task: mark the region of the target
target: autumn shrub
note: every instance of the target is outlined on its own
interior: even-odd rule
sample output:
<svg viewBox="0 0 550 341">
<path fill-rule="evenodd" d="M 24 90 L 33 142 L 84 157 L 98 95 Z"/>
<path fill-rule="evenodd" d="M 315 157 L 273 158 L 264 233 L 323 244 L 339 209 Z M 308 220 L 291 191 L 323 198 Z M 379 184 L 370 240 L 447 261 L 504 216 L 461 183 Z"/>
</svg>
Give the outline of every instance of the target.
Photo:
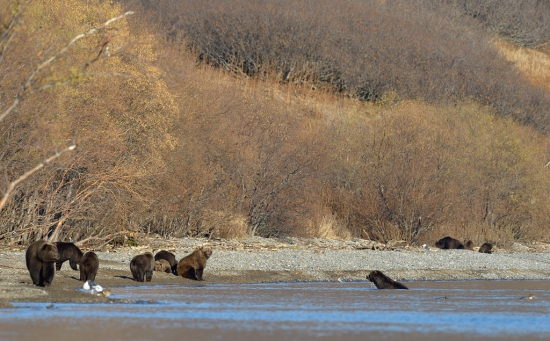
<svg viewBox="0 0 550 341">
<path fill-rule="evenodd" d="M 51 82 L 63 84 L 30 95 L 1 124 L 0 147 L 2 186 L 68 144 L 77 144 L 74 154 L 44 168 L 17 188 L 4 210 L 0 211 L 0 241 L 22 244 L 43 237 L 104 245 L 156 233 L 162 237 L 240 238 L 246 236 L 298 236 L 349 239 L 358 237 L 384 241 L 403 239 L 415 244 L 432 243 L 446 233 L 478 243 L 487 240 L 504 245 L 514 240 L 547 239 L 549 145 L 545 138 L 545 92 L 530 86 L 510 62 L 503 61 L 492 40 L 473 17 L 456 15 L 452 6 L 441 9 L 422 4 L 364 1 L 208 1 L 200 2 L 139 1 L 145 7 L 113 27 L 79 41 L 79 45 L 39 74 L 35 87 Z M 33 66 L 62 48 L 72 36 L 123 12 L 118 2 L 64 0 L 31 2 L 13 44 L 2 50 L 0 102 L 2 109 L 15 97 Z M 537 128 L 521 126 L 518 122 L 530 123 Z"/>
<path fill-rule="evenodd" d="M 158 20 L 164 25 L 166 38 L 176 44 L 182 44 L 195 55 L 198 61 L 238 74 L 277 80 L 373 102 L 378 101 L 389 92 L 395 92 L 403 99 L 423 99 L 434 103 L 440 101 L 474 100 L 484 105 L 493 105 L 498 115 L 515 118 L 519 122 L 532 125 L 545 132 L 549 129 L 550 102 L 547 92 L 531 84 L 500 56 L 492 41 L 492 35 L 474 18 L 457 15 L 457 10 L 447 2 L 357 1 L 308 1 L 266 0 L 244 1 L 209 0 L 180 2 L 160 1 L 149 5 L 148 10 L 157 14 L 149 20 Z"/>
<path fill-rule="evenodd" d="M 469 16 L 479 21 L 496 32 L 501 36 L 515 44 L 526 47 L 536 48 L 550 43 L 550 4 L 546 1 L 526 0 L 444 0 L 426 0 L 437 6 L 442 2 L 453 7 L 459 15 Z"/>
<path fill-rule="evenodd" d="M 488 237 L 500 242 L 538 237 L 548 223 L 547 218 L 539 214 L 548 206 L 548 173 L 544 165 L 546 156 L 543 148 L 533 147 L 540 145 L 536 133 L 509 120 L 496 118 L 486 109 L 471 105 L 455 108 L 409 104 L 399 108 L 384 109 L 377 115 L 361 119 L 345 116 L 349 120 L 336 125 L 334 138 L 336 150 L 333 154 L 339 156 L 334 160 L 333 173 L 329 173 L 334 192 L 329 202 L 336 214 L 346 218 L 355 237 L 363 235 L 384 241 L 402 239 L 416 244 L 439 239 L 444 231 L 453 231 L 456 238 L 481 240 Z"/>
<path fill-rule="evenodd" d="M 173 147 L 173 140 L 167 130 L 174 105 L 161 80 L 155 78 L 155 69 L 150 63 L 154 57 L 151 40 L 141 39 L 139 46 L 130 47 L 133 39 L 123 19 L 113 26 L 80 37 L 75 44 L 67 45 L 75 36 L 124 13 L 120 7 L 106 2 L 66 1 L 29 1 L 15 34 L 3 51 L 1 68 L 2 86 L 2 113 L 13 101 L 6 98 L 24 98 L 19 107 L 2 122 L 4 133 L 1 144 L 3 158 L 1 168 L 8 181 L 30 169 L 60 148 L 72 143 L 77 145 L 76 153 L 53 167 L 49 167 L 19 186 L 7 206 L 0 214 L 0 238 L 12 242 L 23 243 L 41 238 L 85 240 L 113 235 L 123 230 L 131 230 L 140 225 L 140 212 L 146 209 L 152 181 L 151 174 L 161 172 L 164 164 L 160 156 L 162 152 Z M 52 62 L 43 68 L 35 68 L 50 58 Z M 33 81 L 22 87 L 27 78 Z"/>
</svg>

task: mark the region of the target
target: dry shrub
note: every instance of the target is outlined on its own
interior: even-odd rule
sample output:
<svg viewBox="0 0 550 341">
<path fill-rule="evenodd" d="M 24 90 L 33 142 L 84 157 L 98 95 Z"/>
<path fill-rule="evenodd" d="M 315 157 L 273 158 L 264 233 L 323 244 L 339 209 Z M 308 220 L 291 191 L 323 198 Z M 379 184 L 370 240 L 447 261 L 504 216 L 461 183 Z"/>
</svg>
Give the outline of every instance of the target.
<svg viewBox="0 0 550 341">
<path fill-rule="evenodd" d="M 546 1 L 530 0 L 425 0 L 424 1 L 438 7 L 443 3 L 450 6 L 460 15 L 465 15 L 474 18 L 501 36 L 517 45 L 533 48 L 539 47 L 550 43 L 550 4 Z"/>
<path fill-rule="evenodd" d="M 61 226 L 60 238 L 80 240 L 94 238 L 106 241 L 122 235 L 156 233 L 165 237 L 198 236 L 223 237 L 299 235 L 340 238 L 365 237 L 384 241 L 401 240 L 418 244 L 438 240 L 444 232 L 461 239 L 489 239 L 502 244 L 514 240 L 547 237 L 549 195 L 547 162 L 550 158 L 549 145 L 544 136 L 494 114 L 507 115 L 545 131 L 546 94 L 526 84 L 499 56 L 491 39 L 469 19 L 443 20 L 445 12 L 414 7 L 411 2 L 398 6 L 390 1 L 342 1 L 337 4 L 329 1 L 211 1 L 147 2 L 149 11 L 140 13 L 119 27 L 123 40 L 112 39 L 118 45 L 139 38 L 139 43 L 96 65 L 92 71 L 110 76 L 78 79 L 77 85 L 45 93 L 24 104 L 18 114 L 3 122 L 1 171 L 11 179 L 67 141 L 78 140 L 79 152 L 66 163 L 45 171 L 18 191 L 1 217 L 0 239 L 12 236 L 30 240 L 48 235 Z M 119 11 L 118 3 L 67 0 L 62 2 L 76 12 L 72 16 L 54 10 L 61 3 L 51 1 L 52 8 L 37 6 L 30 18 L 46 11 L 43 32 L 32 23 L 5 57 L 6 70 L 25 70 L 26 57 L 57 46 L 40 32 L 62 39 L 88 22 L 94 23 Z M 20 73 L 2 73 L 1 103 L 12 97 L 20 82 Z M 197 68 L 196 58 L 232 72 L 215 72 L 204 63 Z M 93 50 L 103 40 L 91 40 L 82 45 Z M 72 55 L 73 59 L 84 58 L 84 48 Z M 59 66 L 70 71 L 71 57 Z M 53 68 L 46 78 L 62 77 Z M 150 19 L 162 13 L 157 22 Z"/>
<path fill-rule="evenodd" d="M 247 237 L 247 233 L 248 227 L 246 217 L 234 217 L 229 219 L 226 223 L 223 224 L 218 227 L 214 234 L 217 237 L 227 239 L 236 239 L 243 238 Z"/>
<path fill-rule="evenodd" d="M 300 235 L 304 237 L 315 238 L 335 239 L 340 240 L 349 240 L 353 237 L 346 223 L 341 221 L 337 216 L 330 213 L 325 207 L 324 211 L 322 206 L 318 206 L 316 210 L 312 210 L 308 220 L 303 219 L 303 224 L 305 228 L 301 231 Z"/>
<path fill-rule="evenodd" d="M 159 1 L 147 7 L 152 19 L 164 26 L 168 40 L 191 51 L 198 61 L 236 74 L 268 79 L 276 79 L 280 82 L 322 90 L 332 94 L 343 94 L 366 101 L 378 102 L 386 94 L 394 92 L 402 99 L 423 99 L 433 103 L 440 101 L 458 101 L 472 99 L 484 105 L 493 105 L 498 115 L 512 117 L 520 122 L 532 125 L 545 132 L 550 129 L 550 101 L 547 93 L 529 83 L 500 55 L 492 42 L 493 34 L 482 28 L 477 19 L 463 13 L 459 7 L 486 8 L 475 1 L 348 1 L 311 0 L 301 1 L 279 0 L 206 0 L 177 2 Z M 506 14 L 520 15 L 522 11 L 510 1 L 506 1 Z M 529 24 L 528 18 L 522 18 L 522 23 Z M 534 1 L 524 0 L 524 5 Z"/>
<path fill-rule="evenodd" d="M 436 240 L 442 237 L 437 232 L 440 226 L 457 233 L 454 237 L 461 239 L 476 238 L 470 232 L 460 230 L 464 226 L 473 226 L 486 236 L 502 242 L 526 238 L 537 238 L 549 219 L 537 213 L 545 211 L 548 204 L 547 171 L 544 167 L 545 153 L 535 133 L 508 120 L 497 119 L 484 109 L 474 105 L 458 108 L 442 106 L 436 107 L 409 103 L 400 107 L 378 109 L 378 113 L 359 120 L 356 116 L 345 116 L 335 126 L 333 138 L 335 145 L 333 167 L 328 179 L 334 192 L 329 203 L 339 218 L 346 218 L 354 236 L 360 236 L 363 230 L 372 237 L 384 241 L 400 239 L 419 244 L 426 240 Z"/>
<path fill-rule="evenodd" d="M 246 216 L 238 216 L 229 212 L 207 211 L 203 213 L 202 220 L 206 230 L 211 231 L 211 236 L 214 237 L 226 239 L 232 239 L 245 238 L 247 235 L 247 230 L 248 228 Z"/>
<path fill-rule="evenodd" d="M 158 78 L 159 70 L 152 65 L 156 52 L 151 37 L 142 37 L 141 44 L 131 47 L 132 38 L 125 20 L 119 20 L 108 29 L 81 39 L 64 54 L 59 55 L 50 67 L 41 70 L 27 92 L 32 94 L 33 90 L 50 83 L 67 83 L 67 86 L 51 88 L 28 97 L 1 126 L 11 132 L 2 136 L 1 146 L 4 157 L 0 170 L 11 179 L 29 169 L 60 148 L 76 141 L 77 149 L 68 160 L 38 174 L 21 186 L 0 216 L 2 223 L 0 238 L 9 237 L 20 243 L 46 237 L 75 240 L 116 234 L 120 230 L 137 230 L 140 226 L 140 211 L 147 211 L 153 180 L 152 174 L 161 172 L 164 166 L 162 154 L 173 147 L 173 139 L 168 132 L 172 115 L 176 107 L 162 80 Z M 25 77 L 30 76 L 33 67 L 63 49 L 71 38 L 124 12 L 119 5 L 101 1 L 32 1 L 23 13 L 23 17 L 14 39 L 3 52 L 0 76 L 6 86 L 0 93 L 1 111 L 12 102 L 5 100 L 18 91 Z"/>
</svg>

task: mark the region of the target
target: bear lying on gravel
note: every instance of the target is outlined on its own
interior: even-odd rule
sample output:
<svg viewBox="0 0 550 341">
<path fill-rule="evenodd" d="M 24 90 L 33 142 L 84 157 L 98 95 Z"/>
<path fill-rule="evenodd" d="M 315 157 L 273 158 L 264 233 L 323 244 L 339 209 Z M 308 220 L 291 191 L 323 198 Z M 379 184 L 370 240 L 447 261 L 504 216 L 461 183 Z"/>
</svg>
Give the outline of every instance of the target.
<svg viewBox="0 0 550 341">
<path fill-rule="evenodd" d="M 162 250 L 155 254 L 154 260 L 157 261 L 164 259 L 168 262 L 172 273 L 176 274 L 177 276 L 177 265 L 178 263 L 174 254 L 164 250 Z"/>
<path fill-rule="evenodd" d="M 170 265 L 167 260 L 163 259 L 162 259 L 155 261 L 154 271 L 166 272 L 167 273 L 172 273 L 172 270 Z"/>
<path fill-rule="evenodd" d="M 212 249 L 209 247 L 199 247 L 190 254 L 186 256 L 180 260 L 177 266 L 177 274 L 181 277 L 195 280 L 202 281 L 203 271 L 206 266 L 206 262 L 212 253 Z"/>
<path fill-rule="evenodd" d="M 486 253 L 491 254 L 492 252 L 493 245 L 491 243 L 485 242 L 487 243 L 482 244 L 478 251 L 482 253 Z"/>
<path fill-rule="evenodd" d="M 43 240 L 39 240 L 31 244 L 26 251 L 26 265 L 34 285 L 41 286 L 50 286 L 53 280 L 55 273 L 54 263 L 59 260 L 59 254 L 56 246 Z"/>
<path fill-rule="evenodd" d="M 135 281 L 140 282 L 145 282 L 143 281 L 151 282 L 155 263 L 153 255 L 151 252 L 146 252 L 146 253 L 138 255 L 132 258 L 130 265 L 130 269 L 132 274 Z"/>
<path fill-rule="evenodd" d="M 89 251 L 84 254 L 81 258 L 79 263 L 80 269 L 80 281 L 86 282 L 88 280 L 95 281 L 95 277 L 96 277 L 99 266 L 99 259 L 95 252 Z"/>
<path fill-rule="evenodd" d="M 409 289 L 405 285 L 393 280 L 385 275 L 381 271 L 375 270 L 369 273 L 366 277 L 367 281 L 373 282 L 378 289 Z"/>
<path fill-rule="evenodd" d="M 74 270 L 78 270 L 77 265 L 82 257 L 83 253 L 77 246 L 72 243 L 60 242 L 55 242 L 55 244 L 59 253 L 59 259 L 56 263 L 56 270 L 60 272 L 63 262 L 69 260 L 70 267 Z"/>
<path fill-rule="evenodd" d="M 435 246 L 441 249 L 465 249 L 465 247 L 463 243 L 462 243 L 458 240 L 448 236 L 438 240 L 435 244 Z"/>
</svg>

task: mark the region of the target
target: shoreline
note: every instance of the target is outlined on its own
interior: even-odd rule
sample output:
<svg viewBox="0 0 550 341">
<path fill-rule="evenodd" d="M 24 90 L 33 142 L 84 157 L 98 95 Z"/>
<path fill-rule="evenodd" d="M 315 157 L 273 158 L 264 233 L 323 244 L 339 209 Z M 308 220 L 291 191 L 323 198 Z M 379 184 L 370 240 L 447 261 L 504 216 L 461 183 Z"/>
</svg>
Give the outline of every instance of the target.
<svg viewBox="0 0 550 341">
<path fill-rule="evenodd" d="M 267 240 L 258 242 L 257 237 L 253 242 L 247 241 L 216 242 L 193 239 L 162 241 L 138 247 L 95 250 L 100 260 L 100 266 L 95 282 L 105 288 L 109 287 L 114 295 L 117 287 L 141 285 L 174 285 L 197 286 L 212 284 L 294 282 L 333 282 L 364 281 L 368 286 L 365 276 L 372 270 L 380 270 L 393 279 L 404 282 L 423 281 L 502 280 L 550 280 L 550 245 L 542 244 L 535 248 L 519 245 L 509 250 L 498 250 L 491 255 L 467 250 L 441 250 L 433 248 L 427 251 L 420 247 L 392 247 L 376 248 L 370 241 L 340 242 L 321 240 L 303 240 L 301 244 Z M 84 284 L 79 281 L 79 271 L 72 270 L 67 261 L 56 274 L 50 287 L 37 287 L 33 285 L 25 265 L 24 250 L 5 250 L 0 250 L 0 308 L 13 306 L 9 302 L 134 303 L 141 303 L 138 298 L 132 301 L 92 295 L 78 290 Z M 129 269 L 129 263 L 132 257 L 143 252 L 164 249 L 174 253 L 178 259 L 186 255 L 196 246 L 205 244 L 211 245 L 214 251 L 204 271 L 204 281 L 199 282 L 156 271 L 151 282 L 134 282 Z"/>
</svg>

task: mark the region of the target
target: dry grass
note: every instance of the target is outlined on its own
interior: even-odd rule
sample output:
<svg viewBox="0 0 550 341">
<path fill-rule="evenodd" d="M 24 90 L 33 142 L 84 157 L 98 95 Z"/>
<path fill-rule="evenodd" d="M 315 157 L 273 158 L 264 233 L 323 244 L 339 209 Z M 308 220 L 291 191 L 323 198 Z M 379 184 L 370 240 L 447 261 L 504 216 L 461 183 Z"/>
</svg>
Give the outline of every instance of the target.
<svg viewBox="0 0 550 341">
<path fill-rule="evenodd" d="M 550 55 L 547 51 L 530 49 L 518 46 L 505 41 L 499 41 L 497 44 L 503 56 L 508 60 L 514 63 L 519 70 L 527 76 L 532 83 L 543 87 L 550 91 Z"/>
</svg>

